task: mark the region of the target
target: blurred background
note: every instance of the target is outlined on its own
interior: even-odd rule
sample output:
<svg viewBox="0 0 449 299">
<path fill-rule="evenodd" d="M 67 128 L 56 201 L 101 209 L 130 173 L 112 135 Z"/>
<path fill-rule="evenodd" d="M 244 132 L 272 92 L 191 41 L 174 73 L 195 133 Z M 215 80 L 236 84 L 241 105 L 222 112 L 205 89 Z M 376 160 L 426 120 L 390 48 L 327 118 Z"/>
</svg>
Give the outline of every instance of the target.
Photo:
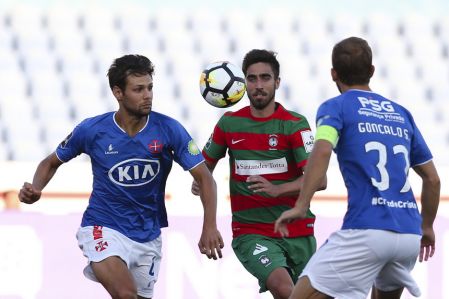
<svg viewBox="0 0 449 299">
<path fill-rule="evenodd" d="M 102 288 L 82 277 L 82 269 L 85 262 L 76 244 L 75 235 L 91 189 L 91 174 L 88 157 L 82 155 L 61 168 L 46 189 L 42 200 L 30 207 L 17 203 L 17 191 L 25 181 L 30 181 L 38 162 L 52 152 L 81 120 L 104 112 L 116 110 L 118 106 L 110 91 L 106 74 L 113 59 L 129 53 L 144 54 L 155 64 L 153 109 L 179 119 L 201 147 L 205 144 L 217 120 L 227 110 L 212 107 L 203 100 L 198 89 L 201 70 L 212 61 L 227 60 L 239 66 L 245 53 L 254 48 L 276 50 L 281 66 L 281 85 L 275 98 L 287 108 L 306 115 L 313 129 L 316 109 L 321 102 L 339 93 L 330 77 L 332 46 L 348 36 L 359 36 L 366 39 L 372 47 L 376 71 L 371 83 L 373 90 L 402 104 L 412 112 L 433 153 L 442 181 L 442 201 L 436 227 L 438 234 L 437 254 L 431 262 L 417 267 L 414 273 L 423 290 L 423 298 L 449 298 L 449 287 L 441 283 L 449 280 L 448 190 L 444 180 L 449 174 L 449 103 L 449 1 L 441 0 L 369 0 L 312 1 L 300 0 L 190 1 L 86 0 L 74 1 L 0 0 L 0 238 L 2 242 L 0 249 L 0 298 L 108 298 Z M 267 294 L 259 295 L 256 281 L 236 260 L 230 246 L 230 216 L 227 162 L 222 161 L 215 174 L 219 190 L 219 225 L 226 242 L 225 258 L 218 262 L 209 261 L 198 254 L 196 244 L 201 228 L 201 203 L 190 192 L 191 177 L 176 165 L 168 182 L 166 199 L 170 217 L 170 227 L 164 231 L 164 262 L 154 298 L 271 298 Z M 345 189 L 334 158 L 329 171 L 329 189 L 318 194 L 313 207 L 317 217 L 317 240 L 322 243 L 329 233 L 339 228 L 345 208 Z M 410 179 L 417 196 L 422 186 L 412 173 Z M 246 96 L 230 110 L 236 110 L 248 104 Z M 406 293 L 402 298 L 412 298 Z"/>
</svg>

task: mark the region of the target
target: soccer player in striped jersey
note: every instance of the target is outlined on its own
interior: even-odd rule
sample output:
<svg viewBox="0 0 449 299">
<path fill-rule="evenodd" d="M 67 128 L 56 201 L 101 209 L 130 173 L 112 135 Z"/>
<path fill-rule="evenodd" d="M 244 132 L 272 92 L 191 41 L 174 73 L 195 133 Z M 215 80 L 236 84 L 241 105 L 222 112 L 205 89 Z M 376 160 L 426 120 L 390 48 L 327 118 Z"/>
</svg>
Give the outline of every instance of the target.
<svg viewBox="0 0 449 299">
<path fill-rule="evenodd" d="M 288 298 L 293 288 L 294 283 L 316 248 L 316 241 L 314 235 L 314 214 L 308 209 L 306 218 L 289 224 L 291 234 L 285 238 L 274 232 L 274 222 L 282 212 L 294 206 L 297 196 L 301 189 L 303 170 L 306 165 L 308 156 L 313 146 L 313 137 L 308 121 L 303 115 L 287 110 L 279 103 L 275 101 L 275 95 L 280 83 L 280 66 L 275 53 L 270 51 L 255 49 L 247 53 L 243 60 L 242 69 L 245 75 L 250 105 L 235 112 L 226 112 L 217 123 L 211 136 L 203 151 L 209 169 L 213 171 L 218 161 L 229 152 L 230 178 L 230 189 L 233 239 L 232 246 L 236 255 L 245 268 L 259 280 L 260 292 L 269 290 L 275 298 Z M 191 192 L 198 194 L 198 187 L 194 181 Z M 320 185 L 324 190 L 326 183 L 324 179 Z"/>
<path fill-rule="evenodd" d="M 124 298 L 135 299 L 152 298 L 154 286 L 158 276 L 162 254 L 161 228 L 168 226 L 164 199 L 166 182 L 174 160 L 200 182 L 204 191 L 200 196 L 204 209 L 203 231 L 198 244 L 202 253 L 213 259 L 221 258 L 222 239 L 216 225 L 216 185 L 205 163 L 200 151 L 186 130 L 179 122 L 168 116 L 152 111 L 153 91 L 153 64 L 147 57 L 140 55 L 126 55 L 115 60 L 108 71 L 109 85 L 119 105 L 118 111 L 105 113 L 82 121 L 57 148 L 56 151 L 40 162 L 36 170 L 32 183 L 24 183 L 19 195 L 20 201 L 30 204 L 40 199 L 42 190 L 52 178 L 59 167 L 82 153 L 89 155 L 91 160 L 93 176 L 93 189 L 77 235 L 78 245 L 89 262 L 83 272 L 87 278 L 100 282 L 112 298 Z"/>
<path fill-rule="evenodd" d="M 285 235 L 291 232 L 287 224 L 291 221 L 307 218 L 311 199 L 327 169 L 332 150 L 336 152 L 339 164 L 348 192 L 348 208 L 341 229 L 330 235 L 327 241 L 313 256 L 304 270 L 292 294 L 291 299 L 319 298 L 338 298 L 365 299 L 372 287 L 372 298 L 394 299 L 400 297 L 405 286 L 413 296 L 420 296 L 420 290 L 410 273 L 418 257 L 420 261 L 427 260 L 435 253 L 435 237 L 433 226 L 439 204 L 440 180 L 432 159 L 432 155 L 411 114 L 406 108 L 372 91 L 368 84 L 374 72 L 371 49 L 365 40 L 353 36 L 335 44 L 332 54 L 332 78 L 336 83 L 341 95 L 326 101 L 319 107 L 317 114 L 317 131 L 315 143 L 304 177 L 302 190 L 294 208 L 283 213 L 276 223 L 276 230 Z M 421 202 L 421 214 L 407 177 L 411 167 L 422 179 Z"/>
</svg>

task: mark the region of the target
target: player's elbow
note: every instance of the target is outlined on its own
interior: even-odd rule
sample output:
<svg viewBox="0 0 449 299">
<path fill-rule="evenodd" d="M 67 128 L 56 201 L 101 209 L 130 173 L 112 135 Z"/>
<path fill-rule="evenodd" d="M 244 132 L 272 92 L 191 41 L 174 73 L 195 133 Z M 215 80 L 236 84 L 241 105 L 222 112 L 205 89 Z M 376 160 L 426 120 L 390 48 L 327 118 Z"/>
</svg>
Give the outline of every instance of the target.
<svg viewBox="0 0 449 299">
<path fill-rule="evenodd" d="M 428 188 L 432 190 L 440 190 L 441 186 L 440 178 L 433 162 L 434 161 L 430 161 L 430 162 L 423 164 L 418 165 L 413 167 L 414 171 L 421 177 L 423 184 L 423 188 Z"/>
<path fill-rule="evenodd" d="M 321 183 L 318 187 L 317 191 L 325 190 L 327 187 L 327 176 L 325 175 L 321 181 Z"/>
<path fill-rule="evenodd" d="M 56 170 L 62 163 L 54 152 L 53 152 L 45 158 L 40 162 L 39 166 L 47 169 Z"/>
<path fill-rule="evenodd" d="M 432 189 L 435 190 L 440 190 L 441 186 L 441 182 L 439 177 L 438 174 L 435 173 L 435 174 L 428 176 L 424 177 L 423 180 L 423 185 L 427 186 Z"/>
</svg>

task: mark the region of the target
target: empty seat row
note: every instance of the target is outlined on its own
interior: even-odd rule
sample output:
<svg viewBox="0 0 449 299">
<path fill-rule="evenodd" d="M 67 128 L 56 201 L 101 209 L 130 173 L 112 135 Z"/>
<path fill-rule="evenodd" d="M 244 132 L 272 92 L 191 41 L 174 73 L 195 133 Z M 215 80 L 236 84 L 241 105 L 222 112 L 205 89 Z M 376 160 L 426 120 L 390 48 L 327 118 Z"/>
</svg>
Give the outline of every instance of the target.
<svg viewBox="0 0 449 299">
<path fill-rule="evenodd" d="M 117 104 L 109 89 L 106 74 L 112 59 L 127 53 L 139 53 L 148 56 L 156 66 L 154 78 L 154 109 L 181 120 L 201 145 L 205 143 L 214 124 L 225 110 L 213 108 L 204 102 L 199 94 L 198 81 L 202 68 L 211 61 L 228 60 L 240 66 L 244 53 L 253 48 L 267 48 L 276 51 L 281 64 L 281 85 L 277 93 L 277 99 L 290 109 L 305 114 L 312 123 L 318 105 L 324 100 L 339 93 L 330 77 L 331 60 L 330 55 L 334 43 L 349 35 L 359 35 L 368 39 L 373 48 L 376 73 L 372 83 L 374 89 L 416 111 L 417 123 L 424 123 L 423 132 L 434 126 L 442 127 L 442 138 L 432 142 L 438 150 L 449 144 L 449 112 L 445 114 L 446 98 L 449 93 L 449 23 L 446 18 L 434 18 L 413 14 L 403 17 L 373 13 L 367 18 L 342 14 L 330 15 L 290 10 L 280 7 L 253 14 L 240 9 L 232 9 L 224 13 L 204 8 L 186 11 L 162 8 L 152 11 L 131 5 L 127 10 L 107 10 L 93 4 L 89 10 L 56 6 L 49 9 L 34 7 L 18 7 L 0 11 L 0 79 L 4 87 L 0 96 L 0 160 L 33 160 L 51 151 L 80 120 L 97 114 L 117 109 Z M 211 122 L 207 125 L 197 120 L 206 114 L 211 116 Z"/>
</svg>

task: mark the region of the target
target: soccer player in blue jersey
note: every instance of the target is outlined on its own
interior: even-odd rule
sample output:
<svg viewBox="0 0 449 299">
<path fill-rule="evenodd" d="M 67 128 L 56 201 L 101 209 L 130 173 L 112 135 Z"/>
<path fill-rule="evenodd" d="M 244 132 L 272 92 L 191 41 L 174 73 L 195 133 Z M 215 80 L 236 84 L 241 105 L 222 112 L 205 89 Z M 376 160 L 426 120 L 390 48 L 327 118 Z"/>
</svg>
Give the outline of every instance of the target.
<svg viewBox="0 0 449 299">
<path fill-rule="evenodd" d="M 157 280 L 161 258 L 161 228 L 168 226 L 164 198 L 166 182 L 174 160 L 190 173 L 203 189 L 200 195 L 204 209 L 203 229 L 198 245 L 201 252 L 211 258 L 222 257 L 223 240 L 216 226 L 216 185 L 197 146 L 183 126 L 175 120 L 165 115 L 152 111 L 153 89 L 153 65 L 149 59 L 140 55 L 126 55 L 115 60 L 108 71 L 109 85 L 119 105 L 119 110 L 83 120 L 57 148 L 55 152 L 46 157 L 37 167 L 32 183 L 24 183 L 19 195 L 20 201 L 30 204 L 40 199 L 42 190 L 53 177 L 59 166 L 82 153 L 89 155 L 92 163 L 93 189 L 77 235 L 79 246 L 89 261 L 83 273 L 90 279 L 100 282 L 113 298 L 152 298 L 154 284 Z"/>
<path fill-rule="evenodd" d="M 371 49 L 365 40 L 355 37 L 342 40 L 333 47 L 331 77 L 336 83 L 341 95 L 326 101 L 319 107 L 316 118 L 317 128 L 315 143 L 304 174 L 303 187 L 294 208 L 284 212 L 275 223 L 275 230 L 288 235 L 286 224 L 295 219 L 305 218 L 312 197 L 327 169 L 332 150 L 336 152 L 341 172 L 348 191 L 348 207 L 341 229 L 332 234 L 321 248 L 312 257 L 300 277 L 290 298 L 365 298 L 373 286 L 372 298 L 400 298 L 405 286 L 413 296 L 420 296 L 420 290 L 410 273 L 418 257 L 420 261 L 427 260 L 435 253 L 435 237 L 433 226 L 439 204 L 440 180 L 432 159 L 431 153 L 409 111 L 400 105 L 372 91 L 368 84 L 374 72 Z M 421 214 L 407 178 L 410 167 L 422 178 Z"/>
</svg>

